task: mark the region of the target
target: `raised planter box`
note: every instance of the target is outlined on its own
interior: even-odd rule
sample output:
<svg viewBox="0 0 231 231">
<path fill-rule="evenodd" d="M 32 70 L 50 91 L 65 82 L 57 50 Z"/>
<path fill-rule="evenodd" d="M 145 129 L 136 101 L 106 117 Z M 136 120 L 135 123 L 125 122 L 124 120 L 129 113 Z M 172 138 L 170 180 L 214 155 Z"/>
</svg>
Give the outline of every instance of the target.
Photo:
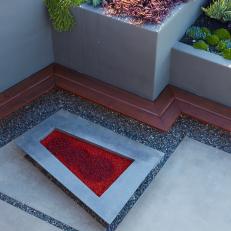
<svg viewBox="0 0 231 231">
<path fill-rule="evenodd" d="M 172 51 L 171 72 L 171 84 L 191 92 L 197 95 L 205 97 L 209 99 L 223 104 L 227 106 L 231 107 L 231 61 L 227 60 L 220 56 L 215 54 L 204 51 L 198 50 L 190 46 L 180 42 L 177 42 Z"/>
<path fill-rule="evenodd" d="M 83 5 L 73 10 L 75 16 L 77 21 L 77 25 L 71 33 L 61 33 L 53 32 L 54 47 L 55 55 L 55 61 L 60 64 L 88 75 L 143 97 L 151 100 L 155 99 L 169 82 L 170 53 L 173 46 L 182 36 L 187 28 L 195 19 L 199 15 L 200 7 L 206 0 L 197 0 L 178 6 L 166 20 L 160 26 L 150 25 L 138 26 L 132 25 L 118 18 L 106 16 L 102 9 L 97 9 L 87 5 Z"/>
</svg>

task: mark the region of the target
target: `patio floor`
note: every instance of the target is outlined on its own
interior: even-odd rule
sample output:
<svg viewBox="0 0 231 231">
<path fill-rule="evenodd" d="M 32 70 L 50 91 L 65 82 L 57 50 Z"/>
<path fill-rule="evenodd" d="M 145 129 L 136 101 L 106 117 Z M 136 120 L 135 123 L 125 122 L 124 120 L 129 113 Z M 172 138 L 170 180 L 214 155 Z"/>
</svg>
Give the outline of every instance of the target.
<svg viewBox="0 0 231 231">
<path fill-rule="evenodd" d="M 28 220 L 28 225 L 34 223 L 32 231 L 41 226 L 39 230 L 50 231 L 59 228 L 66 231 L 101 231 L 106 230 L 65 192 L 55 184 L 36 167 L 24 157 L 24 153 L 14 144 L 14 139 L 62 108 L 109 129 L 164 153 L 167 162 L 147 189 L 116 230 L 123 231 L 131 230 L 136 231 L 156 230 L 160 231 L 181 230 L 213 231 L 218 230 L 226 231 L 231 225 L 231 217 L 227 211 L 231 206 L 231 200 L 228 195 L 231 189 L 230 171 L 231 159 L 231 134 L 225 131 L 209 125 L 203 124 L 186 116 L 180 117 L 170 131 L 164 134 L 155 129 L 102 107 L 63 91 L 54 91 L 43 96 L 30 105 L 15 113 L 0 122 L 0 200 L 7 201 L 0 204 L 0 227 L 6 231 L 19 230 L 18 226 L 24 227 L 19 221 Z M 11 210 L 16 212 L 10 212 L 9 220 L 5 219 L 6 213 Z M 11 217 L 16 222 L 10 222 Z"/>
<path fill-rule="evenodd" d="M 145 230 L 172 231 L 215 231 L 220 230 L 225 231 L 229 231 L 231 226 L 231 213 L 230 215 L 231 201 L 230 195 L 231 189 L 231 182 L 230 178 L 231 174 L 231 155 L 186 137 L 179 146 L 161 170 L 153 182 L 121 224 L 117 230 L 122 231 L 128 230 L 137 231 Z"/>
<path fill-rule="evenodd" d="M 131 230 L 136 231 L 156 230 L 160 231 L 179 230 L 215 231 L 219 230 L 226 231 L 230 230 L 231 222 L 231 216 L 229 212 L 231 205 L 230 193 L 231 189 L 231 183 L 230 179 L 231 173 L 231 155 L 225 152 L 186 137 L 181 143 L 154 180 L 123 221 L 116 230 L 121 231 Z M 59 187 L 54 184 L 35 167 L 31 163 L 24 159 L 23 154 L 13 142 L 0 149 L 0 191 L 5 194 L 37 210 L 47 215 L 56 222 L 60 221 L 70 226 L 62 226 L 58 223 L 59 227 L 65 230 L 72 230 L 87 231 L 105 230 L 98 222 L 96 222 L 90 215 L 63 192 Z M 35 231 L 37 227 L 44 231 L 57 230 L 57 228 L 29 215 L 21 210 L 9 205 L 4 202 L 0 202 L 1 211 L 0 227 L 7 231 L 15 230 L 32 224 Z M 9 216 L 5 215 L 9 212 Z M 11 218 L 14 222 L 10 222 Z M 36 217 L 36 210 L 34 213 Z"/>
<path fill-rule="evenodd" d="M 41 230 L 48 231 L 58 231 L 59 229 L 53 226 L 26 213 L 2 201 L 0 201 L 0 215 L 1 213 L 0 226 L 1 230 L 8 231 L 15 231 L 13 230 L 22 231 L 28 230 L 39 231 L 43 231 Z"/>
</svg>

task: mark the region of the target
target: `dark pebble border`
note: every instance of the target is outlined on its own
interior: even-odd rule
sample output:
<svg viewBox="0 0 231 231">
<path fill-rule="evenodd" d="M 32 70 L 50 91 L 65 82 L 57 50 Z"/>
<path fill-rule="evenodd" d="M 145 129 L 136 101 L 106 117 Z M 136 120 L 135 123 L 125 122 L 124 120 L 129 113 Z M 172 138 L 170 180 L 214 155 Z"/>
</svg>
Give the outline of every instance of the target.
<svg viewBox="0 0 231 231">
<path fill-rule="evenodd" d="M 55 226 L 63 230 L 68 231 L 77 231 L 77 230 L 67 225 L 66 225 L 59 221 L 29 206 L 10 197 L 2 193 L 0 193 L 0 200 L 4 201 L 20 209 L 29 214 L 41 219 L 46 222 Z"/>
<path fill-rule="evenodd" d="M 145 124 L 132 119 L 110 110 L 102 106 L 93 103 L 62 90 L 54 90 L 51 92 L 42 96 L 31 104 L 16 112 L 4 119 L 0 120 L 0 147 L 5 145 L 17 137 L 44 120 L 56 112 L 61 109 L 67 110 L 84 118 L 112 130 L 117 133 L 128 137 L 131 139 L 161 151 L 166 154 L 164 159 L 160 163 L 157 168 L 153 169 L 128 202 L 115 220 L 107 230 L 113 231 L 123 219 L 157 174 L 169 157 L 175 150 L 184 137 L 187 136 L 205 144 L 210 145 L 231 154 L 231 133 L 208 124 L 203 124 L 198 121 L 184 115 L 179 118 L 168 132 L 162 132 Z M 74 231 L 76 230 L 54 219 L 11 198 L 4 194 L 0 193 L 0 199 L 9 203 L 63 230 L 68 231 Z"/>
</svg>

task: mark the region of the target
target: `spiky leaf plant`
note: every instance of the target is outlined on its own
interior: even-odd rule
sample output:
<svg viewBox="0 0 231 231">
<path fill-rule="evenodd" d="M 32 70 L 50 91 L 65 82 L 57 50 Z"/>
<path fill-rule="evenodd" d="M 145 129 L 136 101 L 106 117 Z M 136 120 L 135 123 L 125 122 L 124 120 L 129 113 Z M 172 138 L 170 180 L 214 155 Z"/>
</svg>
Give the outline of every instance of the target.
<svg viewBox="0 0 231 231">
<path fill-rule="evenodd" d="M 213 2 L 206 8 L 202 8 L 202 9 L 208 17 L 225 22 L 227 22 L 231 21 L 231 0 L 213 0 Z"/>
<path fill-rule="evenodd" d="M 52 22 L 54 29 L 59 32 L 64 32 L 71 31 L 75 23 L 75 19 L 70 10 L 71 10 L 72 7 L 78 6 L 86 1 L 84 0 L 44 0 L 46 7 L 47 5 L 48 12 Z"/>
<path fill-rule="evenodd" d="M 88 0 L 87 2 L 95 7 L 100 6 L 102 4 L 103 0 Z"/>
</svg>

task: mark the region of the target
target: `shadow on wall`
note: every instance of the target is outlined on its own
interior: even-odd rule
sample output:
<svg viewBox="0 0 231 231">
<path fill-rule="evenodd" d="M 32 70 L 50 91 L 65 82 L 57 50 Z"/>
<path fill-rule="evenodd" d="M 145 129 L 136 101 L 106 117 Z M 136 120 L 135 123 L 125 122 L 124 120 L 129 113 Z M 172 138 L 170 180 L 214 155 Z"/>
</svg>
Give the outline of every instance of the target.
<svg viewBox="0 0 231 231">
<path fill-rule="evenodd" d="M 50 64 L 54 62 L 51 28 L 48 22 L 46 10 L 42 0 L 25 0 L 15 1 L 1 0 L 0 5 L 0 42 L 1 46 L 0 53 L 0 92 L 1 92 Z"/>
</svg>

